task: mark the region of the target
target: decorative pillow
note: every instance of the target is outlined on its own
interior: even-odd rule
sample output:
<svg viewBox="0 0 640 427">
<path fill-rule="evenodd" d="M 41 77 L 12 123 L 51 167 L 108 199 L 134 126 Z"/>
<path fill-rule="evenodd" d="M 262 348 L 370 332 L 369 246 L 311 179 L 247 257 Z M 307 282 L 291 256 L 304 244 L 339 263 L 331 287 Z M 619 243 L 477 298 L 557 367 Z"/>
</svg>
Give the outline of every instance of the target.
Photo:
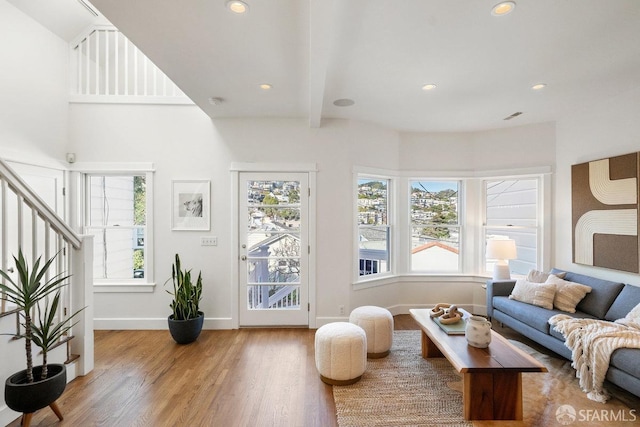
<svg viewBox="0 0 640 427">
<path fill-rule="evenodd" d="M 548 309 L 552 309 L 556 287 L 554 284 L 535 283 L 522 279 L 518 279 L 509 298 L 522 302 L 542 307 Z"/>
<path fill-rule="evenodd" d="M 577 304 L 586 296 L 586 294 L 591 292 L 592 288 L 586 285 L 581 284 L 564 280 L 554 275 L 550 275 L 545 283 L 556 285 L 556 293 L 553 302 L 553 306 L 559 310 L 571 313 L 575 313 Z"/>
<path fill-rule="evenodd" d="M 623 318 L 615 320 L 615 323 L 619 323 L 628 326 L 640 329 L 640 302 Z"/>
<path fill-rule="evenodd" d="M 531 269 L 528 274 L 526 280 L 530 282 L 537 283 L 545 283 L 548 278 L 552 273 L 547 273 L 533 269 Z M 566 271 L 561 273 L 554 274 L 554 275 L 563 279 L 566 275 Z"/>
</svg>

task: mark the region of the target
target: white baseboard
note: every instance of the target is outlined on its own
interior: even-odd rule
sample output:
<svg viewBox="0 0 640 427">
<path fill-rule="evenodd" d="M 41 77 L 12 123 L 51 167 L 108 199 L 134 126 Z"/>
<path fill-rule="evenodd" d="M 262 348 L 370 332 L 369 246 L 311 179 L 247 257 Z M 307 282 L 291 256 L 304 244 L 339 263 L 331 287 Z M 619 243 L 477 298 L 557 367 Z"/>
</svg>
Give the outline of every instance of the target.
<svg viewBox="0 0 640 427">
<path fill-rule="evenodd" d="M 96 318 L 94 321 L 94 330 L 168 330 L 166 318 Z M 205 318 L 203 329 L 207 330 L 226 329 L 234 329 L 233 318 Z M 409 314 L 409 310 L 413 308 L 432 308 L 436 303 L 430 304 L 404 304 L 385 307 L 390 311 L 392 315 Z M 347 322 L 350 316 L 328 317 L 316 317 L 316 327 L 318 328 L 326 324 L 336 322 Z M 486 314 L 486 306 L 482 305 L 466 304 L 459 304 L 458 306 L 472 313 L 482 315 Z"/>
<path fill-rule="evenodd" d="M 16 420 L 22 416 L 22 414 L 14 411 L 9 408 L 2 401 L 2 406 L 0 406 L 0 425 L 5 426 L 11 423 Z"/>
<path fill-rule="evenodd" d="M 346 322 L 350 321 L 348 316 L 344 317 L 317 317 L 316 320 L 316 327 L 319 328 L 324 325 L 331 323 L 338 322 Z"/>
<path fill-rule="evenodd" d="M 404 304 L 391 306 L 386 308 L 390 311 L 392 315 L 409 314 L 409 309 L 421 309 L 432 308 L 438 303 L 432 303 L 430 304 Z M 455 304 L 460 308 L 474 314 L 486 314 L 486 308 L 487 307 L 473 304 Z"/>
<path fill-rule="evenodd" d="M 385 307 L 394 316 L 404 314 L 409 314 L 409 309 L 429 309 L 434 307 L 437 303 L 430 304 L 403 304 Z M 458 304 L 459 307 L 473 314 L 486 315 L 486 305 L 468 304 Z M 347 316 L 343 317 L 316 317 L 316 324 L 318 328 L 326 324 L 336 322 L 348 322 L 350 317 Z"/>
<path fill-rule="evenodd" d="M 94 318 L 94 330 L 168 330 L 167 317 L 161 318 Z M 231 318 L 205 318 L 203 329 L 233 329 L 233 323 Z"/>
</svg>

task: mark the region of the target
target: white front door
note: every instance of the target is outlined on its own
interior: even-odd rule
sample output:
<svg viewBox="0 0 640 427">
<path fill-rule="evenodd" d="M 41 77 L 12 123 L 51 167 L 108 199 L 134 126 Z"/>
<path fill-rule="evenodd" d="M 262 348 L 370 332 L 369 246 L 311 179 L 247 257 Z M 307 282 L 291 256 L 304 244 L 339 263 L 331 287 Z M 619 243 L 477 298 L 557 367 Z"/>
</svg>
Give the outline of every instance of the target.
<svg viewBox="0 0 640 427">
<path fill-rule="evenodd" d="M 239 253 L 240 257 L 239 272 L 239 326 L 297 326 L 309 324 L 309 233 L 308 173 L 241 173 L 239 184 Z"/>
</svg>

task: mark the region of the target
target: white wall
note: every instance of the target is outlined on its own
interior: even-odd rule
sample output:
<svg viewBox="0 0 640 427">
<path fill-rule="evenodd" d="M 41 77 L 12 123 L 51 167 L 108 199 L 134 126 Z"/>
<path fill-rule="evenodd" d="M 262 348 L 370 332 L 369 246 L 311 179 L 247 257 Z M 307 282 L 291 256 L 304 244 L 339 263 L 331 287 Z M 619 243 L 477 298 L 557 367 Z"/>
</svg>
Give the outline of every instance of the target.
<svg viewBox="0 0 640 427">
<path fill-rule="evenodd" d="M 451 171 L 485 171 L 554 165 L 555 159 L 555 127 L 553 123 L 542 123 L 533 125 L 519 126 L 496 130 L 465 133 L 432 134 L 418 133 L 401 133 L 400 165 L 402 170 Z"/>
<path fill-rule="evenodd" d="M 281 163 L 316 163 L 318 168 L 317 181 L 317 284 L 316 307 L 319 323 L 340 317 L 339 306 L 344 305 L 347 310 L 366 303 L 398 307 L 442 302 L 439 283 L 390 283 L 384 286 L 354 290 L 351 285 L 353 254 L 350 238 L 353 234 L 353 204 L 351 183 L 354 167 L 423 170 L 464 170 L 513 168 L 516 164 L 531 166 L 549 165 L 554 159 L 554 128 L 547 124 L 472 134 L 436 135 L 403 135 L 369 124 L 339 120 L 326 120 L 320 129 L 311 129 L 305 119 L 221 119 L 212 121 L 195 106 L 138 106 L 75 104 L 70 107 L 70 143 L 67 151 L 75 152 L 78 162 L 153 162 L 155 166 L 155 277 L 158 285 L 152 294 L 96 294 L 95 311 L 97 327 L 128 327 L 126 321 L 110 321 L 114 319 L 139 318 L 146 327 L 163 327 L 170 297 L 164 292 L 162 284 L 169 276 L 173 255 L 178 251 L 184 263 L 196 271 L 202 270 L 206 288 L 203 303 L 209 327 L 229 327 L 232 313 L 231 301 L 237 287 L 231 279 L 236 260 L 232 260 L 231 175 L 229 169 L 232 162 Z M 170 182 L 177 179 L 210 179 L 212 183 L 212 229 L 211 233 L 170 231 Z M 482 297 L 475 296 L 476 282 L 472 288 L 462 284 L 448 297 L 465 304 L 483 304 Z M 218 236 L 218 247 L 201 247 L 199 237 L 208 234 Z M 546 156 L 535 153 L 533 139 L 540 146 L 549 147 Z M 492 156 L 497 149 L 508 151 L 509 155 Z M 457 156 L 470 151 L 477 152 L 472 157 Z M 478 157 L 486 159 L 484 164 L 477 162 Z"/>
<path fill-rule="evenodd" d="M 231 260 L 232 223 L 230 203 L 232 199 L 230 166 L 232 162 L 285 163 L 317 163 L 317 256 L 318 262 L 316 308 L 319 317 L 338 315 L 338 301 L 349 307 L 353 259 L 351 241 L 347 236 L 352 236 L 352 174 L 354 165 L 392 169 L 398 169 L 398 133 L 367 124 L 337 120 L 325 120 L 321 129 L 311 129 L 305 119 L 229 119 L 212 121 L 195 106 L 141 106 L 76 104 L 70 107 L 71 140 L 68 150 L 76 153 L 78 162 L 153 162 L 155 167 L 155 276 L 158 286 L 153 294 L 97 294 L 95 299 L 97 326 L 110 324 L 105 319 L 140 317 L 149 325 L 156 325 L 167 316 L 170 297 L 164 291 L 162 285 L 169 276 L 173 255 L 179 251 L 183 263 L 196 271 L 202 270 L 205 287 L 203 307 L 211 326 L 226 326 L 232 314 L 231 300 L 237 286 L 230 281 L 235 260 Z M 170 195 L 171 181 L 177 179 L 210 179 L 212 183 L 212 229 L 211 233 L 175 231 L 170 230 Z M 199 243 L 200 236 L 209 234 L 218 236 L 218 247 L 202 247 Z"/>
<path fill-rule="evenodd" d="M 65 146 L 67 141 L 68 117 L 68 45 L 62 40 L 4 0 L 0 0 L 0 55 L 1 59 L 0 74 L 0 146 L 3 158 L 41 163 L 51 163 L 51 159 L 63 159 Z"/>
<path fill-rule="evenodd" d="M 555 221 L 555 261 L 558 268 L 566 269 L 580 273 L 636 285 L 640 285 L 640 276 L 606 269 L 572 264 L 571 186 L 571 165 L 613 156 L 631 153 L 640 151 L 640 86 L 634 89 L 599 104 L 586 107 L 576 114 L 558 121 L 557 126 L 557 151 L 556 156 L 557 172 L 555 182 L 555 207 L 553 217 Z"/>
<path fill-rule="evenodd" d="M 59 168 L 62 164 L 67 137 L 68 122 L 67 117 L 68 94 L 67 71 L 68 48 L 67 44 L 7 2 L 0 0 L 0 158 Z M 0 346 L 0 378 L 4 379 L 16 372 L 26 368 L 24 341 L 10 341 L 10 337 L 2 335 Z M 4 388 L 0 393 L 0 425 L 6 425 L 19 416 L 4 405 Z M 16 315 L 0 318 L 0 333 L 15 333 Z M 65 347 L 61 346 L 49 355 L 49 363 L 60 363 L 66 359 Z M 41 359 L 34 350 L 34 364 L 40 364 Z M 76 375 L 70 370 L 67 376 L 71 379 Z"/>
<path fill-rule="evenodd" d="M 310 129 L 306 119 L 282 119 L 212 120 L 194 106 L 67 105 L 67 45 L 4 1 L 0 1 L 0 51 L 3 55 L 0 84 L 0 146 L 4 157 L 53 161 L 63 165 L 64 152 L 75 152 L 79 162 L 153 162 L 155 166 L 155 276 L 158 286 L 154 293 L 133 295 L 101 294 L 96 299 L 96 316 L 103 319 L 124 318 L 162 319 L 167 315 L 169 298 L 161 285 L 168 276 L 173 254 L 178 252 L 193 269 L 202 269 L 210 290 L 205 296 L 204 308 L 212 319 L 229 319 L 234 284 L 230 283 L 231 189 L 229 167 L 232 162 L 285 162 L 318 164 L 317 201 L 318 264 L 316 301 L 318 317 L 339 317 L 338 305 L 345 305 L 348 309 L 366 303 L 400 307 L 415 301 L 440 302 L 442 283 L 394 282 L 384 286 L 354 290 L 351 285 L 353 253 L 348 236 L 352 236 L 352 175 L 354 167 L 363 166 L 403 171 L 483 171 L 552 165 L 558 169 L 554 179 L 554 266 L 635 283 L 638 276 L 571 264 L 570 217 L 570 165 L 598 158 L 638 151 L 640 96 L 637 89 L 553 123 L 547 123 L 471 133 L 432 134 L 400 133 L 363 123 L 327 119 L 319 129 Z M 170 227 L 170 188 L 172 179 L 210 179 L 212 183 L 212 232 L 171 232 Z M 475 287 L 462 284 L 450 297 L 472 305 L 482 300 Z M 198 238 L 203 234 L 218 235 L 218 247 L 200 247 Z"/>
</svg>

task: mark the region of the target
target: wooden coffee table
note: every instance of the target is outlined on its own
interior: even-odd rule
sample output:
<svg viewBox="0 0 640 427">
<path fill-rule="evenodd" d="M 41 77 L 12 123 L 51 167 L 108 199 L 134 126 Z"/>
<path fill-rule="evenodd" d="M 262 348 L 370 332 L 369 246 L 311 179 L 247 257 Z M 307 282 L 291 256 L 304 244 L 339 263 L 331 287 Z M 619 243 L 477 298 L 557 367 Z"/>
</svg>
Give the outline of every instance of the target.
<svg viewBox="0 0 640 427">
<path fill-rule="evenodd" d="M 468 420 L 522 420 L 522 372 L 547 372 L 546 367 L 529 355 L 511 344 L 508 340 L 492 330 L 492 340 L 488 348 L 481 349 L 468 345 L 464 335 L 447 335 L 429 315 L 430 309 L 411 309 L 410 314 L 422 328 L 422 357 L 427 358 L 444 356 L 463 377 L 463 404 L 464 418 Z M 462 310 L 465 319 L 471 314 Z"/>
</svg>

